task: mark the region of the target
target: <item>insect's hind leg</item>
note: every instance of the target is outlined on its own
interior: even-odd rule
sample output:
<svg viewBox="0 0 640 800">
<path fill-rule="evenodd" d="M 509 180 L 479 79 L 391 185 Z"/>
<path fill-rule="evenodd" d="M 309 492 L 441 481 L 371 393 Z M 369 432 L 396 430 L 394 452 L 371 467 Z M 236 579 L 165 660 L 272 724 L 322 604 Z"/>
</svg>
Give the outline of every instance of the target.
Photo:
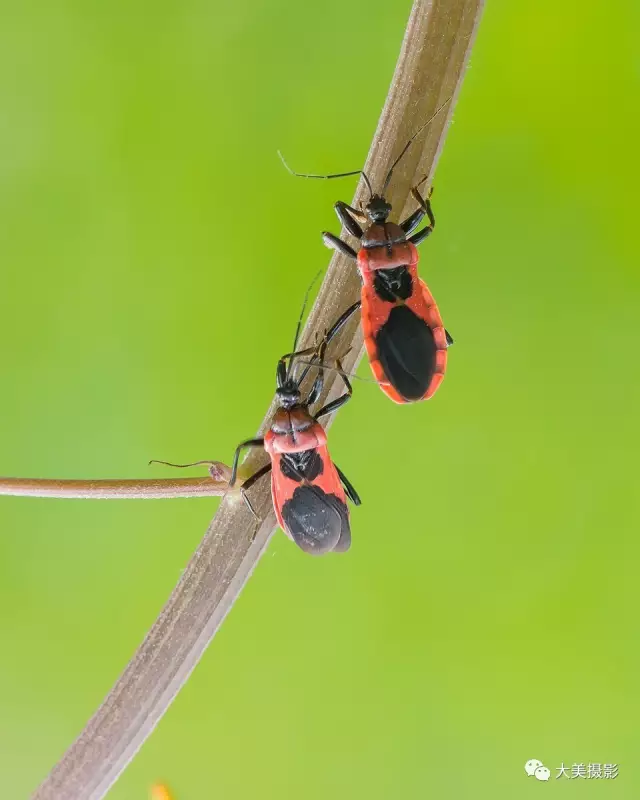
<svg viewBox="0 0 640 800">
<path fill-rule="evenodd" d="M 318 350 L 318 362 L 314 364 L 319 367 L 319 373 L 308 396 L 308 401 L 309 405 L 313 405 L 319 397 L 323 388 L 324 376 L 323 372 L 324 360 L 324 354 L 330 342 L 349 319 L 361 307 L 361 301 L 357 301 L 344 312 L 332 326 L 325 336 Z M 346 376 L 342 374 L 343 380 L 347 389 L 347 394 L 333 401 L 323 408 L 316 414 L 316 418 L 332 413 L 351 397 L 352 392 L 352 388 Z M 342 370 L 341 362 L 337 358 L 336 363 L 339 371 Z"/>
<path fill-rule="evenodd" d="M 334 465 L 342 483 L 346 493 L 349 498 L 353 504 L 357 506 L 361 505 L 361 500 L 355 488 L 344 474 L 334 462 Z"/>
<path fill-rule="evenodd" d="M 349 401 L 352 396 L 352 387 L 346 374 L 342 370 L 342 366 L 340 360 L 336 358 L 336 364 L 346 388 L 346 393 L 332 401 L 323 407 L 314 415 L 316 420 L 323 416 L 326 416 L 334 412 Z"/>
<path fill-rule="evenodd" d="M 272 463 L 268 463 L 258 470 L 243 483 L 240 490 L 244 501 L 248 509 L 257 520 L 259 518 L 252 505 L 247 494 L 248 490 L 261 478 L 265 475 L 272 469 Z"/>
<path fill-rule="evenodd" d="M 338 319 L 333 324 L 329 330 L 325 335 L 324 340 L 326 345 L 328 345 L 355 312 L 359 310 L 361 306 L 361 300 L 358 300 L 344 311 Z"/>
</svg>

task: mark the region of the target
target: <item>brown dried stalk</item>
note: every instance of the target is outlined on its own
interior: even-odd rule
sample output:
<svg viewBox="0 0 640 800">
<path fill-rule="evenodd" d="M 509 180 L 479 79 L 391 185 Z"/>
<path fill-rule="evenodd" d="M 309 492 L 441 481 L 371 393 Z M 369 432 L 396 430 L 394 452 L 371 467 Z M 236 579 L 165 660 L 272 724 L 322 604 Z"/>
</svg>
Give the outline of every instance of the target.
<svg viewBox="0 0 640 800">
<path fill-rule="evenodd" d="M 230 468 L 220 463 L 221 472 L 215 476 L 192 478 L 156 479 L 72 480 L 38 479 L 0 477 L 0 495 L 43 497 L 67 499 L 164 499 L 221 496 L 228 490 L 228 480 L 230 476 Z"/>
<path fill-rule="evenodd" d="M 71 747 L 33 796 L 38 800 L 96 800 L 102 797 L 147 738 L 197 663 L 254 568 L 275 528 L 268 479 L 252 488 L 251 501 L 261 520 L 258 527 L 243 503 L 227 496 L 222 502 L 204 538 L 155 624 L 108 696 Z M 375 188 L 381 186 L 388 168 L 411 135 L 451 96 L 451 104 L 421 133 L 397 169 L 388 197 L 398 217 L 409 212 L 409 188 L 432 171 L 442 146 L 448 122 L 458 92 L 484 0 L 415 0 L 392 83 L 365 166 Z M 353 264 L 335 254 L 307 323 L 301 345 L 312 343 L 316 334 L 322 334 L 345 308 L 359 297 L 360 281 Z M 362 339 L 357 319 L 350 322 L 337 337 L 336 352 L 343 353 L 351 348 L 343 363 L 346 370 L 353 371 L 362 355 Z M 337 395 L 341 378 L 331 373 L 322 402 Z M 244 465 L 253 470 L 265 463 L 265 453 L 253 453 Z M 273 403 L 260 429 L 266 430 L 274 408 Z M 354 203 L 366 197 L 360 185 Z"/>
</svg>

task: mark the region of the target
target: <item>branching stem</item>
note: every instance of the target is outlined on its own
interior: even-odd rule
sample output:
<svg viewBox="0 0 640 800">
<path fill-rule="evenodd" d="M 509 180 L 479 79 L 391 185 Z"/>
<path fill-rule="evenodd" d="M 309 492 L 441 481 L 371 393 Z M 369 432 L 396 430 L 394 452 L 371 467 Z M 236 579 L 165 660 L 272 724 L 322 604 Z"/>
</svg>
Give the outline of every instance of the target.
<svg viewBox="0 0 640 800">
<path fill-rule="evenodd" d="M 36 800 L 96 800 L 102 798 L 157 724 L 202 655 L 250 575 L 275 528 L 268 481 L 258 482 L 250 492 L 252 504 L 260 519 L 259 528 L 246 506 L 227 497 L 223 500 L 205 536 L 166 605 L 126 669 L 86 727 L 32 797 Z M 388 96 L 364 168 L 374 186 L 381 186 L 392 163 L 411 136 L 451 96 L 451 104 L 420 133 L 396 169 L 387 197 L 398 217 L 405 217 L 411 209 L 410 189 L 426 175 L 430 177 L 444 140 L 482 8 L 483 0 L 415 0 Z M 313 344 L 316 335 L 322 335 L 346 308 L 359 298 L 360 282 L 353 264 L 340 254 L 334 255 L 301 339 L 300 348 Z M 362 354 L 362 339 L 357 318 L 353 317 L 335 338 L 336 353 L 349 351 L 342 366 L 346 372 L 353 372 Z M 339 375 L 328 376 L 322 403 L 337 396 Z M 265 453 L 252 453 L 245 463 L 249 472 L 265 464 Z M 352 205 L 367 197 L 362 180 Z M 262 423 L 261 433 L 267 428 L 273 412 L 273 404 Z"/>
</svg>

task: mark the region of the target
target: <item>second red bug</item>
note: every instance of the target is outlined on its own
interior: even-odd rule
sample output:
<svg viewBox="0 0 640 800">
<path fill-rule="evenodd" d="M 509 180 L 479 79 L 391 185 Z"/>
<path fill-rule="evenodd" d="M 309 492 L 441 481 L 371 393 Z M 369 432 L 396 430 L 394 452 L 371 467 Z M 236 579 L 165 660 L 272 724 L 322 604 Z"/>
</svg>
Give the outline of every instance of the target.
<svg viewBox="0 0 640 800">
<path fill-rule="evenodd" d="M 432 294 L 416 272 L 419 256 L 416 246 L 432 232 L 435 222 L 429 198 L 424 199 L 416 188 L 411 191 L 418 203 L 418 209 L 400 224 L 388 222 L 391 207 L 382 194 L 372 193 L 363 213 L 340 201 L 335 206 L 338 216 L 349 232 L 360 239 L 361 246 L 357 253 L 345 242 L 327 231 L 323 235 L 324 243 L 356 260 L 362 279 L 361 299 L 343 313 L 327 334 L 327 340 L 331 339 L 351 316 L 360 308 L 364 341 L 372 370 L 382 389 L 395 403 L 408 403 L 427 399 L 433 396 L 444 378 L 447 360 L 447 348 L 453 341 L 447 332 Z M 430 224 L 413 234 L 426 214 Z M 361 228 L 360 222 L 368 223 L 366 228 Z"/>
<path fill-rule="evenodd" d="M 374 193 L 368 177 L 363 170 L 331 175 L 293 174 L 297 176 L 323 179 L 362 175 L 370 195 L 369 200 L 361 211 L 341 201 L 335 204 L 336 213 L 347 231 L 361 242 L 357 252 L 346 242 L 328 231 L 323 233 L 323 243 L 356 261 L 362 280 L 361 298 L 344 312 L 327 333 L 326 340 L 330 341 L 352 315 L 360 309 L 364 341 L 372 370 L 383 391 L 398 404 L 424 400 L 433 396 L 443 380 L 447 362 L 447 347 L 454 342 L 446 330 L 434 299 L 426 284 L 420 279 L 417 269 L 419 258 L 417 247 L 434 229 L 435 221 L 429 197 L 423 198 L 418 189 L 423 180 L 411 190 L 419 208 L 398 224 L 387 221 L 393 209 L 385 197 L 394 169 L 416 137 L 444 107 L 445 103 L 409 140 L 389 170 L 380 193 Z M 429 224 L 417 230 L 426 215 Z"/>
<path fill-rule="evenodd" d="M 271 472 L 272 499 L 278 522 L 283 531 L 305 552 L 318 555 L 349 550 L 351 542 L 349 512 L 346 502 L 346 496 L 356 505 L 360 505 L 360 498 L 348 479 L 332 461 L 327 448 L 326 432 L 318 420 L 334 412 L 351 398 L 351 387 L 346 375 L 341 374 L 347 391 L 312 415 L 309 409 L 320 397 L 323 386 L 323 359 L 326 340 L 318 351 L 314 348 L 282 356 L 278 363 L 276 375 L 279 407 L 265 436 L 244 441 L 237 447 L 233 461 L 230 488 L 234 486 L 241 451 L 246 447 L 264 447 L 271 460 L 242 484 L 242 492 L 250 508 L 246 491 L 266 473 Z M 301 384 L 311 366 L 318 366 L 318 374 L 306 398 L 301 396 Z M 314 355 L 310 363 L 300 360 L 302 355 Z M 301 374 L 295 375 L 298 365 L 306 366 Z"/>
</svg>

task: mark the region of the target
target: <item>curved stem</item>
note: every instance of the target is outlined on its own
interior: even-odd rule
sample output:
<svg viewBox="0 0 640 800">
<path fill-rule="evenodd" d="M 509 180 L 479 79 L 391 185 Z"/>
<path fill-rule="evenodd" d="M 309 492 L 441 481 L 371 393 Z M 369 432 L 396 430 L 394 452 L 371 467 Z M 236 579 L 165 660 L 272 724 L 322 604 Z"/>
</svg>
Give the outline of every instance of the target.
<svg viewBox="0 0 640 800">
<path fill-rule="evenodd" d="M 275 528 L 268 481 L 259 481 L 251 490 L 251 503 L 260 519 L 259 526 L 244 505 L 224 498 L 205 536 L 156 622 L 106 699 L 79 736 L 33 796 L 35 800 L 97 800 L 102 797 L 148 737 L 199 660 L 250 575 Z M 432 172 L 441 149 L 483 5 L 483 0 L 415 0 L 393 79 L 364 170 L 375 186 L 382 185 L 392 163 L 407 141 L 446 99 L 453 97 L 450 107 L 419 134 L 404 159 L 387 196 L 399 218 L 406 217 L 411 203 L 410 188 Z M 351 262 L 338 252 L 332 261 L 298 346 L 303 349 L 330 328 L 333 321 L 360 296 L 360 280 Z M 353 372 L 363 352 L 359 322 L 354 317 L 336 336 L 336 353 L 349 351 L 343 362 L 344 371 Z M 335 374 L 328 376 L 320 403 L 337 398 L 343 378 Z M 244 464 L 250 473 L 266 463 L 265 452 L 252 454 Z M 369 195 L 361 181 L 352 206 Z M 273 403 L 260 429 L 261 434 L 268 427 L 274 408 Z"/>
</svg>

